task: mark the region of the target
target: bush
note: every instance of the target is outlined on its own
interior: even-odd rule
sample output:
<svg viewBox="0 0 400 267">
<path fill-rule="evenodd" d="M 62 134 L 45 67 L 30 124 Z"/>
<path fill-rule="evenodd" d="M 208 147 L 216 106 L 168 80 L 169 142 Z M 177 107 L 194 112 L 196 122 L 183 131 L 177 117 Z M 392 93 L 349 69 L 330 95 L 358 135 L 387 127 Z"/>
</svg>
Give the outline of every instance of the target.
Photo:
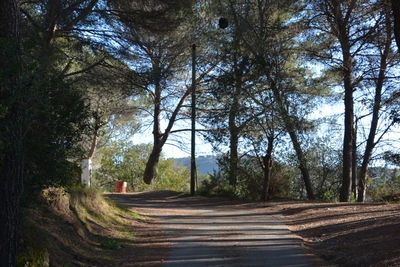
<svg viewBox="0 0 400 267">
<path fill-rule="evenodd" d="M 125 181 L 129 184 L 127 190 L 132 192 L 139 191 L 164 190 L 170 190 L 186 192 L 189 190 L 189 181 L 190 173 L 187 168 L 180 166 L 175 166 L 174 161 L 161 158 L 157 167 L 157 172 L 151 185 L 147 185 L 143 180 L 143 176 L 146 163 L 151 152 L 151 145 L 145 144 L 135 145 L 129 142 L 114 142 L 109 145 L 100 149 L 97 154 L 93 165 L 101 166 L 94 170 L 93 186 L 99 189 L 107 191 L 113 191 L 115 182 L 118 181 Z"/>
<path fill-rule="evenodd" d="M 203 181 L 199 189 L 199 193 L 203 195 L 214 196 L 222 196 L 236 199 L 253 200 L 260 200 L 263 186 L 263 171 L 259 165 L 258 160 L 253 157 L 242 157 L 239 163 L 237 181 L 236 185 L 231 185 L 229 182 L 229 166 L 228 155 L 218 158 L 219 171 L 209 176 L 209 178 Z M 271 173 L 269 192 L 267 193 L 273 198 L 286 198 L 290 197 L 290 189 L 291 173 L 289 169 L 283 165 L 274 161 Z"/>
</svg>

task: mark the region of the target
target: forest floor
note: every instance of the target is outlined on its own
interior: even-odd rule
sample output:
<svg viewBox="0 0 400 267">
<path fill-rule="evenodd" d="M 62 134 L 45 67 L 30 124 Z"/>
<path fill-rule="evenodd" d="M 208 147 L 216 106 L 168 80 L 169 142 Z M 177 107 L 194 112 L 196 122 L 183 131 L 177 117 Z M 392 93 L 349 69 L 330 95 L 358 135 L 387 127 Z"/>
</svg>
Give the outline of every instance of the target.
<svg viewBox="0 0 400 267">
<path fill-rule="evenodd" d="M 316 254 L 332 263 L 342 266 L 400 266 L 400 204 L 372 203 L 326 203 L 304 202 L 274 202 L 267 204 L 277 211 L 282 213 L 290 230 L 302 238 L 305 246 Z"/>
<path fill-rule="evenodd" d="M 183 246 L 192 244 L 193 240 L 201 245 L 206 238 L 229 246 L 225 247 L 218 246 L 224 255 L 222 261 L 216 262 L 215 266 L 229 266 L 238 264 L 233 257 L 238 246 L 239 250 L 266 248 L 265 244 L 260 245 L 259 241 L 265 241 L 258 231 L 252 241 L 246 236 L 244 242 L 257 242 L 243 244 L 243 242 L 231 245 L 225 241 L 236 235 L 235 239 L 241 239 L 237 235 L 244 235 L 237 229 L 212 229 L 213 233 L 204 237 L 206 231 L 200 231 L 198 227 L 208 220 L 208 224 L 220 224 L 224 226 L 230 226 L 229 220 L 238 222 L 245 227 L 251 228 L 257 226 L 257 231 L 265 229 L 261 227 L 277 227 L 277 222 L 269 218 L 275 217 L 287 225 L 296 236 L 283 239 L 299 243 L 302 247 L 307 249 L 307 253 L 299 252 L 308 257 L 309 266 L 400 266 L 400 204 L 370 203 L 365 204 L 349 203 L 324 203 L 289 201 L 267 202 L 250 202 L 230 201 L 218 198 L 190 197 L 171 192 L 148 193 L 119 195 L 113 194 L 108 196 L 122 204 L 130 207 L 142 214 L 149 216 L 147 223 L 141 226 L 137 235 L 139 241 L 136 246 L 129 249 L 130 256 L 120 260 L 123 266 L 180 266 L 167 259 L 173 255 L 176 259 L 179 255 L 175 248 L 177 243 L 183 242 Z M 281 248 L 285 249 L 289 243 L 281 244 L 273 247 L 277 251 Z M 242 218 L 242 212 L 254 226 L 249 226 Z M 215 260 L 216 256 L 207 250 L 202 253 L 206 254 Z M 184 221 L 188 218 L 195 219 L 201 221 Z M 197 261 L 194 266 L 203 266 Z M 232 252 L 227 251 L 230 245 Z M 267 239 L 275 239 L 270 235 Z M 237 210 L 234 215 L 231 210 Z M 204 267 L 211 264 L 204 263 Z M 284 229 L 278 226 L 279 231 Z M 258 264 L 249 264 L 254 267 Z"/>
</svg>

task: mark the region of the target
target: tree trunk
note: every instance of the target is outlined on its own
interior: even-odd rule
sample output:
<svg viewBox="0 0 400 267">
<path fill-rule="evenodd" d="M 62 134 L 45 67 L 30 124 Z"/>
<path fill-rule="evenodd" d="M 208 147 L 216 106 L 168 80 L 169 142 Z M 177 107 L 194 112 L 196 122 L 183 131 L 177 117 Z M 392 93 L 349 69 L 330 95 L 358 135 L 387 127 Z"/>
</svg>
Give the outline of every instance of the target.
<svg viewBox="0 0 400 267">
<path fill-rule="evenodd" d="M 358 182 L 357 171 L 357 123 L 355 123 L 353 131 L 353 138 L 352 157 L 353 162 L 352 165 L 352 193 L 355 198 L 356 200 L 357 198 L 357 193 L 358 195 L 357 186 Z"/>
<path fill-rule="evenodd" d="M 340 202 L 348 202 L 351 190 L 353 154 L 352 148 L 353 146 L 353 115 L 354 117 L 353 110 L 353 92 L 352 87 L 348 88 L 347 89 L 345 85 L 345 114 L 344 127 L 343 152 L 343 157 L 342 180 L 342 185 L 340 193 Z"/>
<path fill-rule="evenodd" d="M 342 202 L 347 202 L 350 198 L 352 178 L 353 152 L 353 137 L 354 121 L 353 92 L 354 88 L 353 83 L 353 61 L 351 53 L 351 48 L 348 29 L 348 22 L 344 17 L 339 1 L 332 1 L 331 4 L 332 14 L 335 23 L 333 31 L 337 33 L 336 34 L 340 44 L 343 61 L 342 69 L 344 89 L 345 93 L 344 100 L 345 113 L 344 124 L 343 155 L 342 180 L 342 186 L 340 192 L 340 196 L 339 200 Z"/>
<path fill-rule="evenodd" d="M 394 33 L 398 49 L 399 52 L 400 50 L 400 1 L 398 0 L 391 0 L 392 12 L 394 19 L 394 25 L 393 30 L 394 28 Z"/>
<path fill-rule="evenodd" d="M 294 124 L 291 119 L 285 106 L 282 97 L 279 92 L 274 81 L 270 79 L 271 88 L 275 99 L 278 105 L 279 111 L 281 115 L 285 125 L 286 130 L 289 134 L 291 140 L 299 163 L 299 168 L 302 174 L 302 176 L 306 190 L 308 199 L 312 200 L 316 198 L 315 197 L 308 168 L 307 160 L 304 154 L 297 136 L 296 131 Z"/>
<path fill-rule="evenodd" d="M 231 185 L 235 186 L 237 182 L 238 157 L 238 129 L 235 123 L 235 119 L 236 117 L 232 112 L 229 117 L 229 123 L 230 141 L 230 145 L 229 166 L 229 181 Z"/>
<path fill-rule="evenodd" d="M 152 180 L 156 174 L 156 169 L 158 164 L 162 149 L 162 146 L 159 144 L 154 144 L 153 147 L 152 151 L 146 164 L 144 175 L 144 182 L 150 185 Z"/>
<path fill-rule="evenodd" d="M 376 85 L 374 100 L 373 110 L 369 133 L 364 153 L 363 158 L 362 164 L 360 169 L 359 180 L 358 196 L 357 201 L 361 202 L 365 201 L 366 189 L 366 179 L 368 168 L 369 163 L 371 158 L 372 152 L 375 146 L 375 138 L 379 120 L 379 114 L 381 107 L 382 95 L 382 91 L 384 82 L 386 75 L 387 64 L 388 56 L 390 52 L 390 47 L 392 40 L 392 30 L 390 20 L 386 15 L 386 40 L 384 50 L 381 57 L 378 79 Z"/>
<path fill-rule="evenodd" d="M 20 72 L 19 29 L 19 9 L 16 0 L 4 0 L 0 2 L 0 49 L 0 106 L 7 110 L 0 118 L 0 124 L 2 128 L 0 135 L 0 143 L 4 144 L 0 148 L 0 247 L 0 266 L 16 266 L 16 261 L 18 234 L 20 198 L 23 190 L 24 170 L 23 136 L 25 123 L 24 122 L 24 93 L 20 84 L 21 73 Z"/>
<path fill-rule="evenodd" d="M 239 65 L 238 58 L 238 51 L 239 41 L 238 33 L 235 31 L 233 47 L 234 46 L 233 62 L 234 80 L 234 91 L 232 97 L 232 103 L 229 112 L 228 123 L 230 138 L 230 142 L 229 173 L 229 183 L 235 187 L 237 183 L 239 155 L 238 157 L 238 146 L 240 129 L 237 124 L 236 121 L 238 115 L 240 103 L 239 104 L 239 99 L 242 88 L 242 70 Z"/>
<path fill-rule="evenodd" d="M 153 148 L 148 160 L 146 164 L 144 175 L 144 181 L 146 184 L 150 184 L 152 180 L 156 173 L 156 169 L 158 164 L 162 149 L 163 145 L 161 141 L 160 121 L 161 107 L 161 94 L 160 75 L 159 63 L 157 62 L 153 64 L 154 75 L 155 81 L 154 106 L 154 111 L 153 134 Z"/>
<path fill-rule="evenodd" d="M 153 139 L 153 148 L 148 160 L 146 166 L 143 179 L 145 183 L 150 184 L 156 173 L 156 170 L 163 147 L 166 142 L 178 115 L 186 98 L 188 97 L 192 90 L 192 87 L 188 88 L 179 101 L 171 115 L 164 133 L 161 133 L 160 128 L 161 102 L 161 92 L 162 90 L 160 80 L 161 75 L 159 69 L 158 63 L 154 63 L 153 67 L 155 78 L 154 108 Z"/>
<path fill-rule="evenodd" d="M 273 145 L 274 137 L 269 135 L 268 140 L 268 144 L 266 154 L 263 158 L 263 170 L 264 174 L 263 189 L 261 197 L 262 200 L 265 201 L 270 199 L 270 197 L 268 193 L 269 189 L 270 180 L 272 164 L 272 157 Z"/>
<path fill-rule="evenodd" d="M 81 172 L 82 170 L 81 179 L 81 184 L 82 184 L 89 187 L 91 186 L 91 174 L 92 168 L 91 161 L 94 154 L 97 146 L 98 132 L 100 128 L 100 121 L 99 117 L 95 116 L 94 129 L 91 145 L 86 159 L 81 160 Z"/>
</svg>

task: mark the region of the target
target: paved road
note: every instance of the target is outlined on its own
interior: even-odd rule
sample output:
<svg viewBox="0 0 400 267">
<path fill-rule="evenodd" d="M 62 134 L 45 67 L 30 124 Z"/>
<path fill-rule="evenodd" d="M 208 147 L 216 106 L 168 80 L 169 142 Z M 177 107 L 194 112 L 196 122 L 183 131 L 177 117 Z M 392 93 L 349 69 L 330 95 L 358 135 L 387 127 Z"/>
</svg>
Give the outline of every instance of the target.
<svg viewBox="0 0 400 267">
<path fill-rule="evenodd" d="M 153 192 L 151 193 L 138 193 L 122 195 L 113 194 L 109 196 L 125 206 L 130 207 L 153 218 L 155 223 L 161 227 L 172 247 L 168 256 L 163 262 L 165 267 L 182 266 L 198 267 L 203 266 L 319 266 L 318 259 L 310 254 L 306 249 L 301 247 L 301 239 L 289 231 L 281 216 L 261 203 L 253 203 L 235 202 L 219 199 L 183 196 L 172 192 Z"/>
</svg>

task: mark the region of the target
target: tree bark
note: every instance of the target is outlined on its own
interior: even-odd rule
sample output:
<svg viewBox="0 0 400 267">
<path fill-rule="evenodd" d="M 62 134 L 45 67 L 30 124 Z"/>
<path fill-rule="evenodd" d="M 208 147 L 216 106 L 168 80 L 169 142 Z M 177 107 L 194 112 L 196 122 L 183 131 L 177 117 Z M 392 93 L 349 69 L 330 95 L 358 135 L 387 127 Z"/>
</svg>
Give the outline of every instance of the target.
<svg viewBox="0 0 400 267">
<path fill-rule="evenodd" d="M 262 200 L 265 201 L 270 199 L 270 197 L 268 193 L 269 189 L 270 180 L 272 164 L 272 157 L 273 145 L 274 137 L 269 135 L 268 140 L 268 144 L 266 154 L 263 158 L 263 170 L 264 174 L 263 189 L 261 197 Z"/>
<path fill-rule="evenodd" d="M 279 112 L 282 117 L 285 127 L 289 135 L 293 145 L 299 164 L 299 168 L 302 174 L 302 176 L 306 190 L 308 199 L 312 200 L 315 199 L 314 191 L 312 185 L 310 175 L 309 173 L 307 160 L 304 154 L 297 136 L 296 131 L 294 124 L 291 119 L 286 108 L 285 107 L 284 102 L 276 85 L 274 81 L 270 80 L 271 89 L 278 106 Z"/>
<path fill-rule="evenodd" d="M 158 164 L 162 149 L 162 146 L 159 144 L 154 143 L 152 151 L 146 164 L 144 175 L 144 182 L 150 185 L 152 180 L 156 174 L 156 169 Z"/>
<path fill-rule="evenodd" d="M 2 145 L 0 152 L 0 258 L 0 266 L 16 266 L 16 261 L 18 234 L 20 198 L 23 190 L 24 170 L 24 142 L 23 138 L 24 130 L 24 107 L 23 102 L 24 93 L 20 84 L 21 75 L 20 70 L 20 64 L 19 15 L 20 17 L 17 1 L 13 0 L 4 0 L 0 2 L 0 95 L 0 107 L 7 109 L 0 118 L 0 124 L 2 128 L 0 135 Z"/>
<path fill-rule="evenodd" d="M 238 146 L 239 134 L 239 130 L 235 123 L 237 114 L 237 107 L 238 103 L 235 99 L 233 104 L 232 104 L 229 116 L 229 125 L 230 141 L 229 148 L 230 146 L 229 169 L 229 181 L 231 185 L 235 186 L 237 182 L 238 157 Z"/>
<path fill-rule="evenodd" d="M 154 107 L 153 138 L 153 146 L 152 151 L 146 164 L 144 175 L 144 183 L 150 184 L 156 173 L 156 168 L 158 164 L 162 149 L 163 145 L 161 141 L 160 121 L 161 107 L 161 92 L 162 90 L 160 82 L 160 77 L 161 75 L 159 66 L 159 62 L 155 62 L 153 65 L 155 85 L 154 102 Z"/>
<path fill-rule="evenodd" d="M 357 167 L 357 125 L 356 121 L 354 126 L 353 133 L 353 138 L 352 157 L 353 162 L 352 165 L 352 189 L 351 189 L 353 196 L 357 199 L 358 192 L 357 189 L 358 180 L 357 173 L 358 175 L 357 169 L 358 165 Z"/>
<path fill-rule="evenodd" d="M 390 47 L 392 40 L 392 30 L 390 20 L 386 15 L 386 38 L 385 43 L 384 50 L 381 57 L 378 77 L 375 90 L 373 110 L 369 133 L 366 145 L 360 170 L 359 179 L 358 196 L 357 201 L 361 202 L 365 201 L 366 189 L 366 178 L 368 170 L 368 166 L 371 158 L 372 152 L 376 144 L 375 139 L 376 134 L 379 120 L 379 113 L 381 109 L 382 95 L 382 91 L 386 74 L 388 56 L 390 52 Z"/>
<path fill-rule="evenodd" d="M 394 22 L 394 28 L 393 26 L 397 47 L 398 47 L 398 51 L 400 51 L 400 1 L 398 0 L 391 0 L 392 14 L 393 14 Z"/>
<path fill-rule="evenodd" d="M 96 150 L 98 137 L 98 133 L 101 126 L 100 124 L 100 120 L 99 116 L 95 113 L 94 120 L 94 126 L 91 145 L 88 153 L 87 158 L 81 161 L 81 172 L 82 170 L 81 179 L 81 184 L 82 184 L 89 187 L 91 186 L 91 172 L 92 168 L 91 161 L 94 154 Z"/>
<path fill-rule="evenodd" d="M 239 43 L 239 34 L 237 31 L 237 23 L 236 23 L 233 46 L 234 47 L 233 60 L 234 86 L 234 91 L 232 95 L 232 103 L 229 110 L 228 123 L 230 137 L 230 141 L 229 148 L 230 146 L 229 165 L 229 183 L 235 187 L 236 187 L 237 182 L 239 158 L 238 153 L 238 146 L 240 129 L 236 122 L 239 111 L 240 106 L 239 99 L 242 88 L 242 69 L 239 63 L 238 57 Z"/>
<path fill-rule="evenodd" d="M 342 66 L 343 82 L 345 94 L 344 99 L 345 114 L 344 119 L 343 157 L 342 178 L 342 183 L 339 200 L 342 202 L 346 202 L 350 200 L 352 177 L 353 153 L 353 140 L 354 118 L 354 109 L 353 92 L 354 88 L 353 83 L 353 61 L 351 53 L 351 48 L 348 29 L 348 17 L 344 17 L 340 1 L 333 0 L 326 4 L 331 12 L 332 22 L 332 30 L 338 39 L 340 44 L 343 61 Z M 351 10 L 346 12 L 352 12 Z"/>
<path fill-rule="evenodd" d="M 154 102 L 154 106 L 153 139 L 153 146 L 152 151 L 146 164 L 143 179 L 145 183 L 150 184 L 156 173 L 156 170 L 163 147 L 166 142 L 174 124 L 177 116 L 180 111 L 185 100 L 191 92 L 192 87 L 188 88 L 179 101 L 172 114 L 168 122 L 168 124 L 164 132 L 165 133 L 161 133 L 160 128 L 161 102 L 161 92 L 162 90 L 160 80 L 161 75 L 159 71 L 158 62 L 153 67 L 155 74 L 155 85 Z"/>
</svg>

